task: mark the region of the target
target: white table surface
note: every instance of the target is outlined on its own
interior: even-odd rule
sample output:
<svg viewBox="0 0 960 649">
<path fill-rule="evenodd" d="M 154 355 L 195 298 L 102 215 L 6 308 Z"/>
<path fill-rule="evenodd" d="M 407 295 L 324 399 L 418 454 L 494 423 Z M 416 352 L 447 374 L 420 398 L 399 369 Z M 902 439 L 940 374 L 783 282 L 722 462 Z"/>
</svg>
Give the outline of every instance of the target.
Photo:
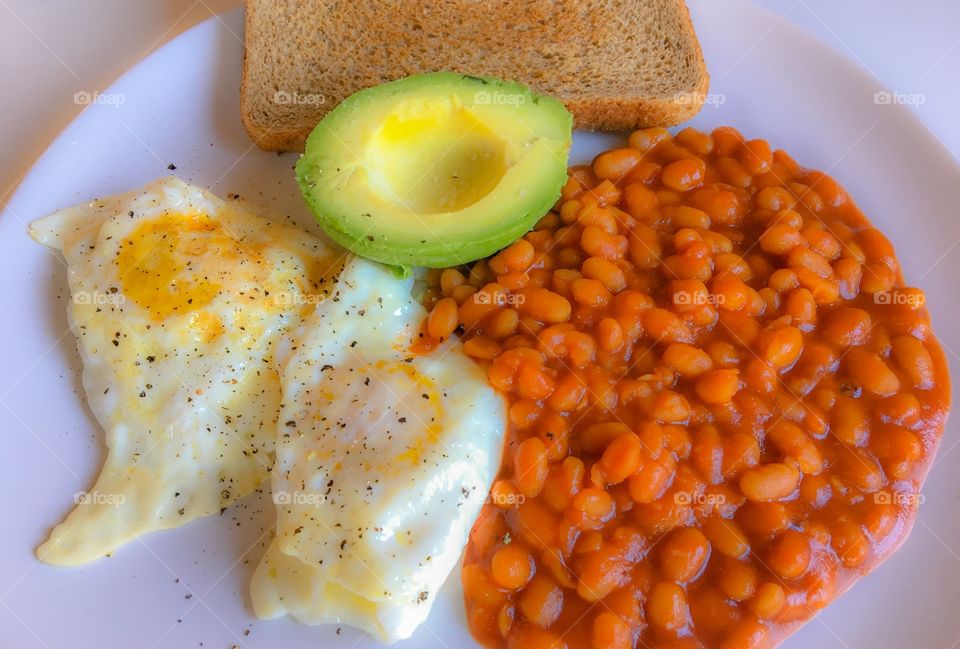
<svg viewBox="0 0 960 649">
<path fill-rule="evenodd" d="M 0 208 L 21 177 L 53 138 L 83 107 L 74 102 L 74 93 L 103 90 L 125 70 L 160 45 L 201 20 L 239 5 L 241 0 L 0 0 L 0 187 Z M 753 0 L 820 37 L 871 72 L 893 91 L 915 98 L 912 107 L 928 127 L 960 160 L 960 121 L 955 117 L 960 99 L 960 1 L 947 0 Z M 745 44 L 745 57 L 751 55 L 749 45 Z"/>
</svg>

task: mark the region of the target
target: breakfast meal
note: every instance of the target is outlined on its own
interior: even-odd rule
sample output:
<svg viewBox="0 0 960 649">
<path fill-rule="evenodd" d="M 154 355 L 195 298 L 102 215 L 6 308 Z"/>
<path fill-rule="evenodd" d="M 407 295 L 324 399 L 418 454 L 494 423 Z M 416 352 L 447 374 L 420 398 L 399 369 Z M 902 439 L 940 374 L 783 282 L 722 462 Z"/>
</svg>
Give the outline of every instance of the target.
<svg viewBox="0 0 960 649">
<path fill-rule="evenodd" d="M 709 80 L 686 7 L 680 0 L 531 3 L 514 0 L 441 0 L 405 5 L 248 0 L 241 114 L 254 142 L 270 150 L 304 150 L 293 170 L 316 231 L 233 196 L 225 200 L 170 175 L 137 190 L 56 211 L 30 225 L 32 239 L 61 253 L 68 269 L 70 326 L 78 341 L 86 401 L 104 432 L 108 454 L 94 486 L 35 552 L 46 565 L 73 566 L 91 562 L 146 534 L 219 513 L 255 491 L 270 494 L 275 522 L 249 582 L 250 605 L 256 618 L 353 625 L 385 644 L 409 638 L 427 619 L 449 574 L 459 572 L 467 626 L 479 645 L 492 649 L 759 649 L 774 648 L 897 550 L 911 530 L 950 407 L 949 371 L 920 290 L 906 284 L 892 242 L 872 225 L 837 180 L 730 126 L 666 130 L 699 110 Z M 574 126 L 633 132 L 587 165 L 568 166 Z M 324 101 L 276 101 L 277 88 L 288 97 L 324 97 Z M 515 16 L 524 29 L 500 29 Z"/>
</svg>

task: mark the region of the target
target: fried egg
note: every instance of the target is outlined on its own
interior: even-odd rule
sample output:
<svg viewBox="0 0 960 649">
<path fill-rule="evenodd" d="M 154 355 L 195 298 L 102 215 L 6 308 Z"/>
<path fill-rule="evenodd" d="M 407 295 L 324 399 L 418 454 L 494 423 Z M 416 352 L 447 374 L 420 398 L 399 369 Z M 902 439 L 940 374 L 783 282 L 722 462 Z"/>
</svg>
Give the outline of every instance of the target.
<svg viewBox="0 0 960 649">
<path fill-rule="evenodd" d="M 34 240 L 61 251 L 66 261 L 71 297 L 69 320 L 83 362 L 82 381 L 90 408 L 104 431 L 108 451 L 98 479 L 37 550 L 37 557 L 48 564 L 73 565 L 88 562 L 147 532 L 177 526 L 199 517 L 215 513 L 257 488 L 269 475 L 281 394 L 278 360 L 289 345 L 289 334 L 323 300 L 327 276 L 342 264 L 341 252 L 298 228 L 261 215 L 237 201 L 225 201 L 170 176 L 137 191 L 61 210 L 30 225 Z"/>
<path fill-rule="evenodd" d="M 426 312 L 410 295 L 411 281 L 398 280 L 384 267 L 355 256 L 343 269 L 331 297 L 303 322 L 296 347 L 282 371 L 283 403 L 278 421 L 272 491 L 277 510 L 276 536 L 255 572 L 251 587 L 254 610 L 261 619 L 289 615 L 306 624 L 341 622 L 363 629 L 386 643 L 407 637 L 425 620 L 441 586 L 456 563 L 499 466 L 506 420 L 505 404 L 488 384 L 484 371 L 463 354 L 459 342 L 450 341 L 427 355 L 410 353 Z"/>
</svg>

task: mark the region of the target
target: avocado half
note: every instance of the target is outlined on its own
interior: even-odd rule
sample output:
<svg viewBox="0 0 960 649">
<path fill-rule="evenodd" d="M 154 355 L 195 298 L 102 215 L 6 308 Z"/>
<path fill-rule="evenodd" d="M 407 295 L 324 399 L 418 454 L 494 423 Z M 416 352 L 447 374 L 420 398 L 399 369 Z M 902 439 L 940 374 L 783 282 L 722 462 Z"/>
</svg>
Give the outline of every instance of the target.
<svg viewBox="0 0 960 649">
<path fill-rule="evenodd" d="M 322 228 L 338 243 L 361 256 L 404 268 L 411 266 L 444 267 L 462 264 L 490 255 L 522 236 L 554 205 L 567 178 L 567 158 L 571 142 L 572 116 L 558 100 L 536 94 L 520 83 L 447 72 L 436 72 L 412 76 L 356 92 L 336 107 L 312 131 L 296 167 L 297 180 L 307 202 Z"/>
</svg>

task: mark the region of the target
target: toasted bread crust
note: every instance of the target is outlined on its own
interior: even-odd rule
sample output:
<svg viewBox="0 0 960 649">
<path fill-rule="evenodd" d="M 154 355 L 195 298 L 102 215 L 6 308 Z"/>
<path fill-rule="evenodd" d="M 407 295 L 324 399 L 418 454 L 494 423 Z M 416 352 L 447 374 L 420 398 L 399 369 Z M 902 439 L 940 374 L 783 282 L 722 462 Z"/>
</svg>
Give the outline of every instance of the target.
<svg viewBox="0 0 960 649">
<path fill-rule="evenodd" d="M 419 72 L 442 69 L 519 80 L 539 92 L 559 97 L 573 114 L 577 128 L 622 131 L 649 126 L 668 126 L 687 120 L 701 110 L 709 85 L 709 77 L 687 7 L 682 0 L 492 0 L 478 5 L 475 0 L 430 0 L 408 5 L 376 0 L 366 3 L 344 3 L 333 0 L 246 0 L 246 45 L 241 86 L 241 120 L 256 145 L 270 151 L 302 151 L 308 134 L 325 113 L 358 89 Z M 624 28 L 639 36 L 614 61 L 610 59 Z M 497 20 L 478 25 L 478 8 L 495 6 L 499 10 Z M 277 102 L 281 92 L 287 97 L 319 98 L 323 101 Z M 332 44 L 350 43 L 362 51 L 341 52 Z M 370 32 L 370 43 L 357 41 L 356 34 Z M 571 11 L 579 12 L 579 20 L 568 20 Z M 424 24 L 429 18 L 435 34 Z"/>
</svg>

